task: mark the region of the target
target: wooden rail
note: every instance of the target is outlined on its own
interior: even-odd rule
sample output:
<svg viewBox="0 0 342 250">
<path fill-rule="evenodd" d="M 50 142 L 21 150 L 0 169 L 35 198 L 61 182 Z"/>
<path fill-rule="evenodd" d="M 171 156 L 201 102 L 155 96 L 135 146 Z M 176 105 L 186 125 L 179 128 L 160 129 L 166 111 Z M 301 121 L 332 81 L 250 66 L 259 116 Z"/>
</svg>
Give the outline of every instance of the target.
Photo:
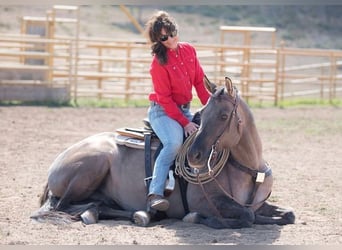
<svg viewBox="0 0 342 250">
<path fill-rule="evenodd" d="M 72 55 L 69 53 L 60 54 L 55 49 L 51 54 L 47 49 L 48 45 L 56 48 L 63 47 L 65 51 L 70 51 L 71 47 L 71 42 L 67 40 L 49 39 L 45 39 L 39 36 L 29 35 L 22 36 L 10 35 L 0 36 L 0 100 L 19 100 L 23 101 L 32 100 L 48 100 L 65 101 L 70 99 L 70 89 L 72 81 L 71 77 L 72 63 Z M 62 79 L 55 78 L 53 74 L 58 68 L 63 68 L 70 73 Z"/>
<path fill-rule="evenodd" d="M 149 45 L 141 41 L 124 41 L 96 38 L 65 38 L 45 39 L 38 36 L 17 36 L 0 33 L 0 83 L 13 84 L 17 81 L 23 84 L 25 79 L 5 79 L 5 73 L 12 72 L 30 71 L 36 74 L 40 71 L 44 73 L 41 80 L 33 79 L 26 79 L 27 83 L 44 84 L 67 84 L 70 92 L 70 97 L 76 100 L 81 97 L 108 98 L 123 98 L 127 101 L 137 98 L 146 98 L 152 89 L 152 85 L 149 70 L 151 58 Z M 248 101 L 273 102 L 276 106 L 279 101 L 298 96 L 312 96 L 316 98 L 332 100 L 341 97 L 341 77 L 342 51 L 332 50 L 303 49 L 279 47 L 272 47 L 234 46 L 222 44 L 194 44 L 200 61 L 209 79 L 218 84 L 224 84 L 224 76 L 230 76 L 244 98 Z M 40 59 L 44 62 L 39 65 L 30 64 L 27 59 Z"/>
</svg>

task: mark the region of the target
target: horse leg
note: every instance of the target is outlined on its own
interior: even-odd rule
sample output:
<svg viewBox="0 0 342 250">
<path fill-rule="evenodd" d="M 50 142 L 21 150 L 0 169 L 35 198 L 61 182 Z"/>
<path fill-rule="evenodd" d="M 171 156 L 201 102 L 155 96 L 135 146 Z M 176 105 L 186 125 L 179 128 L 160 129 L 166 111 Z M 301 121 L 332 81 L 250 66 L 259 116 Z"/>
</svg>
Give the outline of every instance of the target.
<svg viewBox="0 0 342 250">
<path fill-rule="evenodd" d="M 98 220 L 121 219 L 126 219 L 131 221 L 140 226 L 147 226 L 150 221 L 150 217 L 148 213 L 144 211 L 135 211 L 135 212 L 123 210 L 116 202 L 100 192 L 94 192 L 89 198 L 90 200 L 101 201 L 96 207 L 91 207 L 83 212 L 80 216 L 82 220 L 85 224 L 94 224 L 98 222 Z"/>
<path fill-rule="evenodd" d="M 279 225 L 294 224 L 295 220 L 295 216 L 292 210 L 279 207 L 265 202 L 259 209 L 255 211 L 255 223 L 258 224 L 275 224 Z"/>
<path fill-rule="evenodd" d="M 99 209 L 98 214 L 98 218 L 101 219 L 127 219 L 135 223 L 136 225 L 145 227 L 149 224 L 150 220 L 150 216 L 147 212 L 143 211 L 137 211 L 133 212 L 131 211 L 119 210 L 111 208 L 107 206 L 100 206 Z"/>
<path fill-rule="evenodd" d="M 69 184 L 66 190 L 61 197 L 60 197 L 58 202 L 54 208 L 55 211 L 63 211 L 67 209 L 68 209 L 72 200 L 71 197 L 73 197 L 76 189 L 74 188 L 74 184 L 72 183 L 76 183 L 77 178 L 74 178 Z"/>
<path fill-rule="evenodd" d="M 235 229 L 247 227 L 251 227 L 252 223 L 241 223 L 241 220 L 226 218 L 214 216 L 207 217 L 200 214 L 196 212 L 192 212 L 188 214 L 183 218 L 184 222 L 200 224 L 202 224 L 215 229 L 222 229 L 226 228 Z"/>
<path fill-rule="evenodd" d="M 150 221 L 150 217 L 148 213 L 144 211 L 134 211 L 136 212 L 114 209 L 113 208 L 103 205 L 102 205 L 97 208 L 93 207 L 83 212 L 80 216 L 84 224 L 94 224 L 98 222 L 98 220 L 121 219 L 126 219 L 131 221 L 135 223 L 136 225 L 144 227 L 148 225 Z"/>
<path fill-rule="evenodd" d="M 220 212 L 221 216 L 204 216 L 196 212 L 195 213 L 191 213 L 187 215 L 183 218 L 183 221 L 188 222 L 203 224 L 216 229 L 229 228 L 233 229 L 240 228 L 251 227 L 255 219 L 254 212 L 249 208 L 244 207 L 240 205 L 234 201 L 221 196 L 213 199 L 213 203 L 218 211 Z"/>
<path fill-rule="evenodd" d="M 83 212 L 82 212 L 80 216 L 83 223 L 87 224 L 94 224 L 98 222 L 99 220 L 118 219 L 129 219 L 129 221 L 132 217 L 133 213 L 129 211 L 119 210 L 111 208 L 105 205 L 96 206 L 92 207 L 91 207 Z"/>
</svg>

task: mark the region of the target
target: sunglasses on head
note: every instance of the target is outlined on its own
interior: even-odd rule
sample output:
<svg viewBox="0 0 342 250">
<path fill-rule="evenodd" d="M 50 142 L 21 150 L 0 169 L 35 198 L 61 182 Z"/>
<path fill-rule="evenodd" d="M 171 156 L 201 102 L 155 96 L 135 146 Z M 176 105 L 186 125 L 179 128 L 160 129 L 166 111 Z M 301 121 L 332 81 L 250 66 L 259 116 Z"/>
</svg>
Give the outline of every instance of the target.
<svg viewBox="0 0 342 250">
<path fill-rule="evenodd" d="M 159 40 L 162 42 L 163 42 L 167 41 L 169 37 L 173 38 L 173 37 L 177 36 L 177 30 L 175 30 L 172 32 L 170 33 L 172 34 L 162 35 Z"/>
</svg>

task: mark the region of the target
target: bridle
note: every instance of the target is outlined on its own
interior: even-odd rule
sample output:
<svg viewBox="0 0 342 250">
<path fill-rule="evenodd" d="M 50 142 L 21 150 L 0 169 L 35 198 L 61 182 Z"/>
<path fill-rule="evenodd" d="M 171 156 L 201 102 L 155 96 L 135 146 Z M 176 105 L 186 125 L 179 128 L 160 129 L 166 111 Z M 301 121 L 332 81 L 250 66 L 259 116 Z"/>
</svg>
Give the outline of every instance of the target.
<svg viewBox="0 0 342 250">
<path fill-rule="evenodd" d="M 192 144 L 195 133 L 187 139 L 176 159 L 176 173 L 181 176 L 186 180 L 194 184 L 199 184 L 205 197 L 209 204 L 216 213 L 218 215 L 222 217 L 220 213 L 214 205 L 204 187 L 204 184 L 213 180 L 224 194 L 238 204 L 244 207 L 252 207 L 261 204 L 267 200 L 271 193 L 270 193 L 260 202 L 252 204 L 256 192 L 259 186 L 264 180 L 264 178 L 272 174 L 271 168 L 269 168 L 267 163 L 265 163 L 266 172 L 259 172 L 243 165 L 236 161 L 230 153 L 228 149 L 223 149 L 220 154 L 217 150 L 221 138 L 225 132 L 229 132 L 233 118 L 236 116 L 238 123 L 242 123 L 237 111 L 240 101 L 238 91 L 234 85 L 235 99 L 230 98 L 227 100 L 233 104 L 233 108 L 229 116 L 228 121 L 216 137 L 211 147 L 211 151 L 207 163 L 208 173 L 202 173 L 197 169 L 190 169 L 185 167 L 185 160 L 187 151 L 190 144 Z M 250 175 L 254 178 L 254 188 L 248 203 L 242 203 L 240 202 L 228 192 L 225 189 L 216 178 L 226 164 L 228 162 L 236 168 Z M 214 167 L 210 164 L 213 159 L 216 159 Z M 262 176 L 261 180 L 259 179 L 260 175 Z"/>
<path fill-rule="evenodd" d="M 204 173 L 196 168 L 192 168 L 185 165 L 186 159 L 186 155 L 189 147 L 192 143 L 197 133 L 198 132 L 194 133 L 187 138 L 180 150 L 175 160 L 175 164 L 176 168 L 175 171 L 177 175 L 181 176 L 189 182 L 195 184 L 204 184 L 211 181 L 220 173 L 227 161 L 229 156 L 229 149 L 224 149 L 218 154 L 217 147 L 223 134 L 227 129 L 229 130 L 233 117 L 237 116 L 239 121 L 241 120 L 237 115 L 237 109 L 239 102 L 239 98 L 238 93 L 235 87 L 234 88 L 236 94 L 234 100 L 228 99 L 234 105 L 226 124 L 215 139 L 214 143 L 211 147 L 211 151 L 207 163 L 208 172 Z M 216 159 L 214 166 L 211 165 L 211 160 Z M 222 89 L 217 91 L 222 92 Z"/>
<path fill-rule="evenodd" d="M 235 116 L 240 124 L 241 120 L 237 112 L 237 110 L 240 100 L 239 96 L 238 91 L 234 85 L 234 87 L 235 96 L 234 100 L 229 99 L 227 100 L 233 104 L 233 108 L 229 116 L 228 121 L 226 124 L 215 139 L 213 144 L 211 147 L 211 151 L 207 162 L 207 166 L 210 174 L 212 168 L 210 164 L 211 160 L 217 156 L 217 148 L 220 142 L 220 139 L 227 130 L 228 133 L 233 119 Z"/>
</svg>

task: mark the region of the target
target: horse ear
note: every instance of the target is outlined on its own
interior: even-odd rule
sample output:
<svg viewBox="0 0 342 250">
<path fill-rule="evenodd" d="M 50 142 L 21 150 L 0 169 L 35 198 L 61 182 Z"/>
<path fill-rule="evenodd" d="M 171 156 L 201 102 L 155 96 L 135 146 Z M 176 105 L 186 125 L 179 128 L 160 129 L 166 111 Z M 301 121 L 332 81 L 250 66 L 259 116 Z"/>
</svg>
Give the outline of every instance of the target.
<svg viewBox="0 0 342 250">
<path fill-rule="evenodd" d="M 227 91 L 229 95 L 233 96 L 234 92 L 234 90 L 232 82 L 230 78 L 229 77 L 225 77 L 225 84 Z"/>
<path fill-rule="evenodd" d="M 217 86 L 213 83 L 210 82 L 206 75 L 204 75 L 204 79 L 203 79 L 205 86 L 208 90 L 209 92 L 213 94 L 216 90 Z"/>
</svg>

